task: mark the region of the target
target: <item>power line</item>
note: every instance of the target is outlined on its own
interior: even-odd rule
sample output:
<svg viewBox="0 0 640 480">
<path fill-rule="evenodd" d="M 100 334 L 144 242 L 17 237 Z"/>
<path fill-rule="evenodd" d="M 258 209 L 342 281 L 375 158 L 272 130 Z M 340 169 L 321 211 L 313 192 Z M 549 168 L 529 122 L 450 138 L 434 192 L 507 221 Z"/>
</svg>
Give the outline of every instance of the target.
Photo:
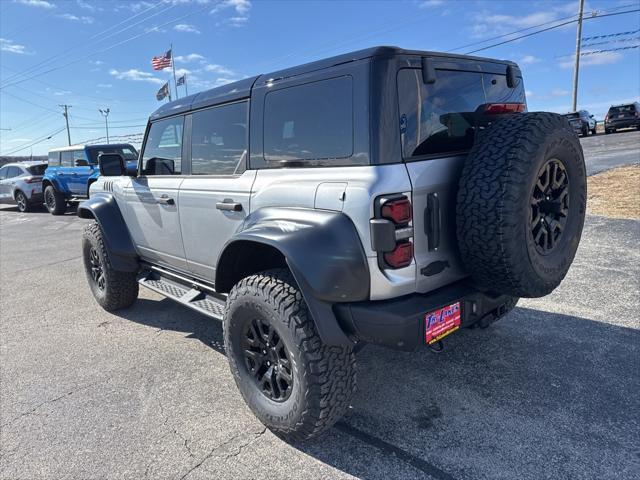
<svg viewBox="0 0 640 480">
<path fill-rule="evenodd" d="M 37 140 L 32 143 L 25 145 L 19 147 L 6 153 L 2 153 L 2 155 L 8 156 L 16 153 L 23 150 L 50 139 L 65 130 L 65 127 L 63 127 Z"/>
<path fill-rule="evenodd" d="M 581 56 L 584 56 L 600 54 L 610 52 L 640 48 L 640 44 L 636 45 L 630 46 L 615 48 L 598 50 L 585 52 L 581 53 Z"/>
<path fill-rule="evenodd" d="M 573 23 L 575 23 L 579 20 L 576 19 L 564 22 L 559 24 L 532 32 L 527 34 L 512 38 L 504 41 L 467 52 L 465 54 L 470 54 L 489 49 L 498 46 L 516 41 L 520 39 L 528 37 L 551 30 L 557 28 Z M 612 13 L 606 14 L 601 14 L 594 16 L 586 17 L 582 20 L 589 20 L 624 14 L 632 13 L 640 11 L 640 9 L 634 9 L 621 12 Z"/>
<path fill-rule="evenodd" d="M 640 32 L 640 29 L 636 30 L 623 32 L 619 32 L 611 34 L 600 35 L 587 37 L 582 37 L 582 41 L 585 41 L 606 38 L 624 36 L 632 35 L 637 33 Z"/>
<path fill-rule="evenodd" d="M 605 45 L 613 43 L 623 43 L 640 40 L 640 35 L 635 37 L 623 38 L 607 40 L 600 42 L 595 42 L 581 45 L 585 48 L 591 47 L 594 46 Z"/>
</svg>

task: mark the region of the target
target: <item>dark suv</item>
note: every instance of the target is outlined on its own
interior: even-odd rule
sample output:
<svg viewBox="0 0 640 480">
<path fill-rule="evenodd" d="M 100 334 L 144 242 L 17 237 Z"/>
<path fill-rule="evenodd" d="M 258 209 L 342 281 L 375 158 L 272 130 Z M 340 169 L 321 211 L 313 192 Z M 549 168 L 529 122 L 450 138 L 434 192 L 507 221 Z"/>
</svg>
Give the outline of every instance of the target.
<svg viewBox="0 0 640 480">
<path fill-rule="evenodd" d="M 640 129 L 640 102 L 635 102 L 633 103 L 611 106 L 605 118 L 605 133 L 609 134 L 615 132 L 619 129 L 626 128 L 635 128 Z"/>
<path fill-rule="evenodd" d="M 78 216 L 93 220 L 85 227 L 82 250 L 88 283 L 97 302 L 110 312 L 135 303 L 139 284 L 209 317 L 222 320 L 226 355 L 238 388 L 257 417 L 276 433 L 291 439 L 305 439 L 333 425 L 348 408 L 355 386 L 355 351 L 367 342 L 407 351 L 426 346 L 439 349 L 445 337 L 464 327 L 487 326 L 513 309 L 519 297 L 540 297 L 554 290 L 566 274 L 579 244 L 586 204 L 585 169 L 580 141 L 564 116 L 543 112 L 527 113 L 523 82 L 518 66 L 513 62 L 380 46 L 250 78 L 184 98 L 162 106 L 150 116 L 137 171 L 128 173 L 121 155 L 104 154 L 100 159 L 101 177 L 90 187 L 90 199 L 79 205 Z"/>
<path fill-rule="evenodd" d="M 593 115 L 589 114 L 589 112 L 585 110 L 580 110 L 580 111 L 568 113 L 564 115 L 568 120 L 570 124 L 573 128 L 575 132 L 584 136 L 588 136 L 589 132 L 595 135 L 596 133 L 596 125 L 597 123 Z"/>
</svg>

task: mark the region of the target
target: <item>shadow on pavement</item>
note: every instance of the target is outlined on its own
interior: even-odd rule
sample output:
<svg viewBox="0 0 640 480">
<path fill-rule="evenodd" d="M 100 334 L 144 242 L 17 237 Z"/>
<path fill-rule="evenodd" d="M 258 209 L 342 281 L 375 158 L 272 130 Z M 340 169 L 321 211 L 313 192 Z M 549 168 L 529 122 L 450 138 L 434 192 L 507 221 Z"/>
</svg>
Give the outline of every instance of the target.
<svg viewBox="0 0 640 480">
<path fill-rule="evenodd" d="M 486 330 L 466 330 L 451 336 L 442 355 L 434 355 L 426 349 L 411 353 L 398 352 L 370 346 L 358 354 L 358 390 L 349 413 L 331 431 L 314 441 L 294 445 L 298 450 L 348 474 L 365 478 L 430 478 L 443 479 L 490 478 L 638 478 L 640 467 L 637 453 L 640 404 L 640 332 L 582 318 L 517 307 L 509 316 Z M 135 306 L 120 313 L 124 318 L 157 328 L 184 332 L 224 354 L 221 324 L 166 300 L 158 301 L 140 299 Z"/>
</svg>

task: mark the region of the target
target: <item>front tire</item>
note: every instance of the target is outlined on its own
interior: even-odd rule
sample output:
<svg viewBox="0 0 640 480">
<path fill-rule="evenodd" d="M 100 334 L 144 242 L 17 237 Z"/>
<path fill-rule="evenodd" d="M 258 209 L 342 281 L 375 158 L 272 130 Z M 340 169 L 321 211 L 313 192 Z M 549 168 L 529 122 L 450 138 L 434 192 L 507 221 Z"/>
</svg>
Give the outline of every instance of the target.
<svg viewBox="0 0 640 480">
<path fill-rule="evenodd" d="M 46 187 L 44 194 L 45 204 L 49 212 L 53 215 L 63 215 L 66 211 L 67 208 L 66 201 L 63 195 L 59 192 L 51 185 Z"/>
<path fill-rule="evenodd" d="M 223 324 L 225 347 L 232 374 L 246 403 L 260 421 L 271 430 L 287 440 L 301 441 L 310 438 L 329 428 L 344 415 L 355 390 L 355 356 L 352 347 L 324 345 L 316 330 L 315 325 L 294 279 L 287 269 L 275 269 L 247 277 L 235 285 L 228 296 Z"/>
<path fill-rule="evenodd" d="M 103 234 L 98 224 L 94 220 L 83 230 L 82 246 L 83 258 L 86 276 L 91 290 L 96 300 L 102 308 L 108 311 L 112 311 L 131 306 L 137 300 L 139 287 L 135 272 L 124 272 L 114 270 L 111 266 L 108 253 L 104 243 Z"/>
<path fill-rule="evenodd" d="M 15 195 L 15 200 L 19 211 L 25 213 L 25 212 L 29 212 L 31 210 L 31 206 L 25 194 L 21 191 L 17 191 Z"/>
</svg>

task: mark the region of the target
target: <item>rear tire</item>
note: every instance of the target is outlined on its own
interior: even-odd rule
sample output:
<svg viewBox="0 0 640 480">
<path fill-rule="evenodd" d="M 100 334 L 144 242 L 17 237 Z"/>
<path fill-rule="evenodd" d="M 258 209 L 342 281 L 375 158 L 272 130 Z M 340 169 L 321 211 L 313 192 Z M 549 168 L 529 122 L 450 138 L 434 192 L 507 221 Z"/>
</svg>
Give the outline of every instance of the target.
<svg viewBox="0 0 640 480">
<path fill-rule="evenodd" d="M 21 191 L 17 191 L 15 195 L 15 200 L 19 211 L 25 213 L 25 212 L 29 212 L 31 209 L 31 205 L 26 197 L 26 195 Z"/>
<path fill-rule="evenodd" d="M 596 135 L 597 133 L 597 129 L 595 128 L 594 127 L 591 131 L 592 135 Z"/>
<path fill-rule="evenodd" d="M 574 258 L 582 232 L 586 207 L 586 180 L 584 160 L 580 142 L 566 119 L 560 115 L 544 112 L 511 115 L 493 123 L 485 130 L 471 150 L 463 169 L 459 185 L 457 209 L 457 233 L 461 256 L 466 269 L 480 288 L 515 297 L 540 297 L 549 293 L 558 286 L 566 274 Z"/>
<path fill-rule="evenodd" d="M 137 300 L 139 288 L 135 272 L 124 272 L 114 270 L 111 266 L 108 252 L 105 246 L 101 229 L 97 222 L 93 221 L 83 230 L 82 244 L 83 258 L 86 276 L 91 290 L 96 300 L 102 308 L 108 311 L 112 311 L 131 306 Z"/>
<path fill-rule="evenodd" d="M 49 212 L 53 215 L 63 215 L 66 211 L 67 208 L 66 201 L 63 195 L 55 189 L 52 185 L 48 185 L 45 190 L 44 195 L 45 200 L 45 204 Z"/>
<path fill-rule="evenodd" d="M 587 137 L 589 133 L 589 130 L 587 126 L 583 126 L 582 129 L 582 135 L 585 137 Z"/>
<path fill-rule="evenodd" d="M 232 374 L 245 402 L 260 421 L 272 431 L 287 440 L 301 441 L 317 435 L 330 427 L 345 414 L 355 389 L 355 356 L 352 347 L 330 346 L 324 345 L 318 334 L 313 320 L 291 273 L 284 269 L 275 269 L 247 277 L 234 286 L 228 297 L 223 323 L 225 347 Z"/>
</svg>

